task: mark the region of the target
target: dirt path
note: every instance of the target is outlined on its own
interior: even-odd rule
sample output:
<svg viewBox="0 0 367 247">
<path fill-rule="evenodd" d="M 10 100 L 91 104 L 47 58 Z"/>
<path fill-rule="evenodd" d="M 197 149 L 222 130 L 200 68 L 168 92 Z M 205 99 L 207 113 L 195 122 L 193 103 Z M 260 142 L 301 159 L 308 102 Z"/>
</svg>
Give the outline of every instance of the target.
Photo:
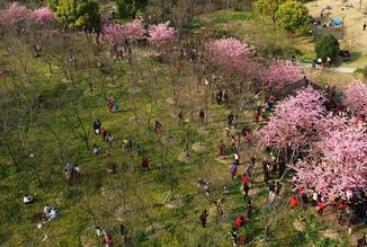
<svg viewBox="0 0 367 247">
<path fill-rule="evenodd" d="M 341 73 L 354 73 L 356 70 L 356 68 L 348 67 L 333 67 L 329 70 L 331 71 Z M 300 67 L 303 68 L 311 69 L 312 68 L 312 64 L 310 63 L 300 63 Z M 317 68 L 318 70 L 321 68 Z"/>
</svg>

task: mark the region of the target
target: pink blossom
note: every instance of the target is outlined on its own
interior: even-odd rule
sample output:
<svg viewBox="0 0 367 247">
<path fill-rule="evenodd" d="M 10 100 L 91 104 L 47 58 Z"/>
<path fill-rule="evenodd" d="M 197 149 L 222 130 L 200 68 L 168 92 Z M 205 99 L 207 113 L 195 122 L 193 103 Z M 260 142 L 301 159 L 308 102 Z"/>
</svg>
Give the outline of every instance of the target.
<svg viewBox="0 0 367 247">
<path fill-rule="evenodd" d="M 109 43 L 112 44 L 116 44 L 121 43 L 128 40 L 130 41 L 134 41 L 142 39 L 144 36 L 145 31 L 142 23 L 141 20 L 137 19 L 133 21 L 124 25 L 120 24 L 110 24 L 104 25 L 102 30 L 104 39 Z"/>
<path fill-rule="evenodd" d="M 356 81 L 349 85 L 345 91 L 345 97 L 343 101 L 343 104 L 348 107 L 349 107 L 351 111 L 355 114 L 359 116 L 367 116 L 367 88 L 366 84 L 365 84 L 360 81 Z"/>
<path fill-rule="evenodd" d="M 292 83 L 299 80 L 303 78 L 299 67 L 295 65 L 291 64 L 287 64 L 286 62 L 277 60 L 279 61 L 272 62 L 269 67 L 264 70 L 261 79 L 265 84 L 267 86 L 281 88 L 287 83 Z"/>
<path fill-rule="evenodd" d="M 293 145 L 297 146 L 307 144 L 313 136 L 312 131 L 319 123 L 325 111 L 323 104 L 325 100 L 323 93 L 314 89 L 311 87 L 300 89 L 295 96 L 289 96 L 284 100 L 275 106 L 275 110 L 274 115 L 271 116 L 267 125 L 260 129 L 257 134 L 260 142 L 263 146 L 269 147 L 284 148 L 288 145 Z"/>
<path fill-rule="evenodd" d="M 310 187 L 314 187 L 317 192 L 322 192 L 330 194 L 337 194 L 342 195 L 348 190 L 353 190 L 357 188 L 365 188 L 367 185 L 365 174 L 367 170 L 367 135 L 362 129 L 355 126 L 351 126 L 341 130 L 340 129 L 330 130 L 330 135 L 321 138 L 317 145 L 321 152 L 321 156 L 317 159 L 316 158 L 303 162 L 298 162 L 294 167 L 296 171 L 295 181 L 300 184 Z"/>
<path fill-rule="evenodd" d="M 136 19 L 131 22 L 130 22 L 125 25 L 126 29 L 126 34 L 129 40 L 139 40 L 144 38 L 145 30 L 142 21 L 138 19 Z"/>
<path fill-rule="evenodd" d="M 215 64 L 222 67 L 232 67 L 238 69 L 241 67 L 250 54 L 250 50 L 248 48 L 246 43 L 242 43 L 240 40 L 233 38 L 225 38 L 223 39 L 219 39 L 212 42 L 208 44 L 209 59 Z"/>
<path fill-rule="evenodd" d="M 149 36 L 148 40 L 151 43 L 158 46 L 166 43 L 174 39 L 176 35 L 176 30 L 175 32 L 174 28 L 168 26 L 165 24 L 161 23 L 156 25 L 151 25 L 148 30 Z"/>
<path fill-rule="evenodd" d="M 24 6 L 16 2 L 11 3 L 7 8 L 2 11 L 1 12 L 0 17 L 0 21 L 6 24 L 14 24 L 18 22 L 28 20 L 32 18 L 32 11 L 28 9 Z"/>
<path fill-rule="evenodd" d="M 34 17 L 35 21 L 41 24 L 45 24 L 50 23 L 55 21 L 55 17 L 52 11 L 47 7 L 44 7 L 34 10 L 33 15 L 33 19 Z"/>
</svg>

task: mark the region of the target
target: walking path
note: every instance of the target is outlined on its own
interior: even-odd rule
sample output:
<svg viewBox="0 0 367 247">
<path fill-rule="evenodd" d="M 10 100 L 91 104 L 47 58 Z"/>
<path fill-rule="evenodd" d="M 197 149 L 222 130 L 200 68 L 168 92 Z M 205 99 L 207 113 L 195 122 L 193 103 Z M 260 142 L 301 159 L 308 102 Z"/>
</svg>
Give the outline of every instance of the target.
<svg viewBox="0 0 367 247">
<path fill-rule="evenodd" d="M 331 67 L 331 71 L 337 72 L 340 73 L 354 73 L 356 69 L 357 68 L 345 67 Z M 310 63 L 299 63 L 301 68 L 307 68 L 312 69 L 312 64 Z M 319 65 L 318 67 L 317 65 L 317 69 L 320 69 Z"/>
</svg>

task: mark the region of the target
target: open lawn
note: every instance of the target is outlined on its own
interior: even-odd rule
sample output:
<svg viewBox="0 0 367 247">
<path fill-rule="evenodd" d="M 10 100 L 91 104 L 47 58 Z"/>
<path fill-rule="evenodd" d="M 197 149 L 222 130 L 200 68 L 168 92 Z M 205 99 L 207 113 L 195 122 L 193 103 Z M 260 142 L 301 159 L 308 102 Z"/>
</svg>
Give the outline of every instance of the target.
<svg viewBox="0 0 367 247">
<path fill-rule="evenodd" d="M 353 235 L 348 235 L 347 226 L 337 224 L 335 208 L 327 207 L 322 217 L 317 214 L 315 208 L 310 203 L 291 212 L 288 200 L 293 193 L 290 173 L 285 173 L 280 194 L 272 209 L 267 203 L 269 187 L 264 181 L 262 161 L 271 157 L 257 143 L 255 134 L 252 144 L 245 142 L 241 132 L 245 126 L 252 132 L 266 124 L 265 117 L 255 122 L 255 112 L 270 90 L 262 88 L 257 96 L 251 87 L 253 82 L 233 74 L 210 72 L 207 65 L 192 62 L 200 55 L 198 51 L 191 57 L 185 53 L 183 47 L 202 35 L 210 37 L 235 36 L 247 41 L 266 59 L 272 55 L 289 58 L 295 53 L 299 59 L 306 60 L 313 56 L 310 37 L 295 37 L 292 41 L 286 33 L 265 20 L 255 18 L 252 12 L 224 10 L 203 15 L 196 19 L 196 33 L 184 40 L 174 38 L 160 46 L 150 44 L 145 39 L 121 45 L 124 49 L 123 58 L 114 57 L 112 46 L 101 38 L 98 44 L 95 35 L 53 27 L 34 29 L 29 32 L 10 26 L 0 40 L 0 247 L 89 247 L 104 246 L 96 234 L 96 225 L 105 229 L 113 236 L 114 246 L 145 247 L 233 247 L 229 232 L 237 216 L 247 214 L 247 199 L 242 198 L 240 179 L 231 180 L 229 165 L 233 162 L 232 135 L 241 138 L 238 146 L 240 157 L 239 176 L 247 170 L 250 157 L 255 156 L 256 160 L 249 193 L 253 207 L 252 215 L 240 230 L 240 236 L 245 235 L 248 247 L 312 247 L 352 247 L 366 230 L 364 223 L 354 224 Z M 354 74 L 337 74 L 326 71 L 305 71 L 310 77 L 323 84 L 335 84 L 339 86 L 355 78 Z M 56 219 L 45 221 L 41 219 L 46 204 L 55 206 L 59 213 Z M 108 144 L 101 134 L 93 133 L 93 121 L 101 120 L 104 131 L 114 137 Z M 79 165 L 81 172 L 67 183 L 68 162 Z M 217 103 L 215 96 L 219 89 L 225 89 L 229 96 L 222 104 Z M 199 217 L 205 208 L 209 214 L 206 228 L 201 227 Z M 198 188 L 199 177 L 209 179 L 208 190 Z M 25 205 L 22 200 L 26 192 L 35 198 L 34 204 Z M 226 157 L 219 157 L 219 146 L 222 139 L 226 147 Z M 236 115 L 233 129 L 228 123 L 228 117 L 232 110 Z M 120 223 L 127 228 L 127 238 L 125 242 L 120 234 Z M 119 110 L 110 110 L 107 103 L 111 100 L 119 104 Z M 91 152 L 96 145 L 102 149 L 99 155 Z M 144 158 L 148 160 L 148 170 L 141 165 Z M 276 174 L 271 174 L 271 182 L 280 177 Z M 199 117 L 199 112 L 204 112 L 204 120 Z M 208 69 L 200 75 L 201 68 Z M 156 120 L 162 125 L 157 129 Z M 243 82 L 238 88 L 237 81 Z M 182 112 L 182 120 L 177 116 Z"/>
</svg>

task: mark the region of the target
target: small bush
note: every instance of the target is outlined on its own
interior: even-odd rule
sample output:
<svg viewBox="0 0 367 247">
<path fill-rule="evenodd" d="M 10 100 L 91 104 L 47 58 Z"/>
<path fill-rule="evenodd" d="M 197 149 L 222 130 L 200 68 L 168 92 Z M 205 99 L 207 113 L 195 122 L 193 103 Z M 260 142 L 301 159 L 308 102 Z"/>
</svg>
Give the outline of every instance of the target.
<svg viewBox="0 0 367 247">
<path fill-rule="evenodd" d="M 148 238 L 144 230 L 139 230 L 141 229 L 137 230 L 136 230 L 133 235 L 134 235 L 133 238 L 137 240 L 139 242 L 143 242 L 148 240 Z"/>
<path fill-rule="evenodd" d="M 324 35 L 318 40 L 317 41 L 315 45 L 315 51 L 317 55 L 317 58 L 320 58 L 324 60 L 328 57 L 332 59 L 336 59 L 338 57 L 340 49 L 339 43 L 337 39 L 331 34 L 330 35 L 329 33 Z"/>
</svg>

